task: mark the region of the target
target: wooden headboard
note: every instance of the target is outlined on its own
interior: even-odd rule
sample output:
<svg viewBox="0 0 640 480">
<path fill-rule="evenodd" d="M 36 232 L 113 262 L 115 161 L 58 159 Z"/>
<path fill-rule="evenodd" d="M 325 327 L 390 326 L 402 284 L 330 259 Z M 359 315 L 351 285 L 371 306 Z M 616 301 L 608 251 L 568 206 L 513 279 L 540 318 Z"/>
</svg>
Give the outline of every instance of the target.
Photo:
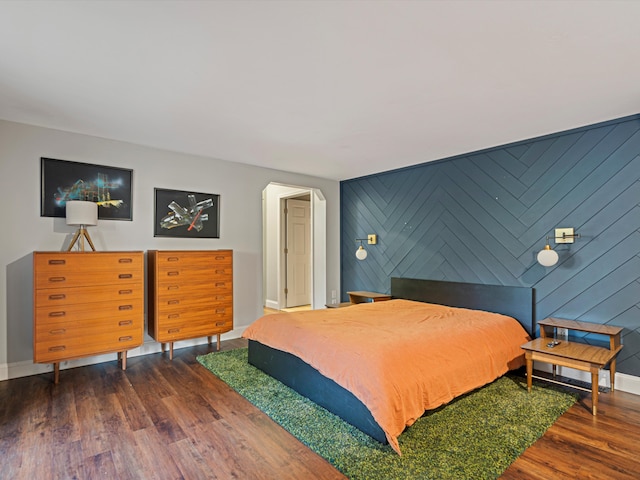
<svg viewBox="0 0 640 480">
<path fill-rule="evenodd" d="M 395 298 L 419 301 L 449 306 L 480 310 L 503 314 L 514 318 L 520 322 L 533 339 L 535 335 L 534 296 L 534 289 L 527 287 L 504 286 L 430 280 L 391 277 L 391 296 Z"/>
</svg>

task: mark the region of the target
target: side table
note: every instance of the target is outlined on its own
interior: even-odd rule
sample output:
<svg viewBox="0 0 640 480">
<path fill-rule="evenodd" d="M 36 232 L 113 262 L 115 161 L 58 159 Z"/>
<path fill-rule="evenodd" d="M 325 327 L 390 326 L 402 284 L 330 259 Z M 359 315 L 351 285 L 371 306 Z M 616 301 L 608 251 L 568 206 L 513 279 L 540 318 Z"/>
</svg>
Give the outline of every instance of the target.
<svg viewBox="0 0 640 480">
<path fill-rule="evenodd" d="M 538 361 L 548 363 L 554 366 L 554 373 L 556 366 L 564 366 L 591 373 L 592 415 L 597 415 L 599 370 L 609 365 L 611 390 L 613 393 L 615 383 L 616 357 L 623 347 L 620 343 L 620 334 L 623 328 L 619 327 L 555 318 L 548 318 L 539 322 L 541 337 L 524 344 L 521 348 L 525 350 L 528 390 L 531 390 L 533 374 L 533 362 Z M 609 336 L 610 342 L 609 348 L 596 346 L 570 341 L 554 341 L 553 331 L 558 328 L 593 333 Z"/>
</svg>

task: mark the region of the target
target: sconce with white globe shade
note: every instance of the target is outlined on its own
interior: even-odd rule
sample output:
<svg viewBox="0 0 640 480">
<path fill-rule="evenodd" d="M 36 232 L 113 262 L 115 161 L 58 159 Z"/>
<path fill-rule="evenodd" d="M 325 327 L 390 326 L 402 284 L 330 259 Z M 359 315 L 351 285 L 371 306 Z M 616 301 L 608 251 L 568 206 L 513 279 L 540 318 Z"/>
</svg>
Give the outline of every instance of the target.
<svg viewBox="0 0 640 480">
<path fill-rule="evenodd" d="M 543 266 L 548 267 L 556 265 L 559 260 L 559 256 L 557 252 L 552 249 L 549 243 L 550 236 L 546 236 L 546 245 L 537 255 L 537 262 Z M 574 243 L 575 238 L 580 238 L 580 234 L 575 233 L 573 228 L 556 228 L 553 237 L 556 244 L 560 243 L 565 244 Z"/>
<path fill-rule="evenodd" d="M 558 253 L 553 250 L 547 242 L 544 249 L 540 251 L 537 255 L 537 260 L 541 265 L 546 267 L 550 267 L 554 265 L 558 262 L 559 258 Z"/>
<path fill-rule="evenodd" d="M 369 234 L 366 239 L 356 239 L 357 243 L 359 240 L 360 244 L 355 254 L 358 260 L 365 260 L 368 254 L 361 243 L 365 241 L 370 245 L 377 245 L 377 234 Z"/>
</svg>

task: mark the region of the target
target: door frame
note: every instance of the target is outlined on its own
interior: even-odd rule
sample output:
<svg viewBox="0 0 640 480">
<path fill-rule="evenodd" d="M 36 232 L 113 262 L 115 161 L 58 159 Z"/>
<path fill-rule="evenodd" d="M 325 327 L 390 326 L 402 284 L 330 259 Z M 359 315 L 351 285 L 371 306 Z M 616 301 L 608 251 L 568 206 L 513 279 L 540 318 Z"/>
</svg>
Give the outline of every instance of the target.
<svg viewBox="0 0 640 480">
<path fill-rule="evenodd" d="M 318 188 L 282 184 L 271 182 L 263 192 L 263 305 L 271 308 L 282 309 L 285 304 L 284 293 L 285 277 L 286 273 L 284 259 L 284 232 L 286 228 L 282 206 L 287 198 L 294 198 L 309 194 L 311 201 L 311 309 L 323 308 L 326 301 L 326 200 L 322 192 Z M 274 238 L 270 235 L 268 218 L 275 218 L 277 233 Z M 269 201 L 269 192 L 270 188 L 283 190 L 277 194 L 274 201 Z M 273 282 L 275 277 L 275 296 L 269 293 L 274 287 L 267 282 Z"/>
</svg>

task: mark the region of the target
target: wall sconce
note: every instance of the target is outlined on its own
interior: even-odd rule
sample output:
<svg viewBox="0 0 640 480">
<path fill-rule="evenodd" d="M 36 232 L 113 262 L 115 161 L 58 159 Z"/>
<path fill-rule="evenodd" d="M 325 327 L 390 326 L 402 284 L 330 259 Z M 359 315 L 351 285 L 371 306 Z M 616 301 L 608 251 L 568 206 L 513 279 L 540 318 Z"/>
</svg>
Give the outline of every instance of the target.
<svg viewBox="0 0 640 480">
<path fill-rule="evenodd" d="M 558 262 L 559 258 L 558 254 L 550 247 L 549 240 L 552 237 L 546 236 L 546 244 L 543 250 L 540 251 L 537 255 L 537 262 L 546 267 L 550 267 L 554 265 Z M 561 243 L 574 243 L 574 238 L 580 238 L 580 234 L 574 233 L 574 228 L 556 228 L 554 234 L 554 239 L 556 244 Z"/>
<path fill-rule="evenodd" d="M 363 248 L 362 242 L 367 241 L 368 245 L 373 245 L 377 244 L 377 234 L 369 234 L 366 239 L 355 239 L 360 242 L 360 246 L 358 248 L 356 252 L 356 256 L 358 260 L 363 260 L 367 258 L 367 251 Z"/>
<path fill-rule="evenodd" d="M 80 250 L 84 252 L 84 238 L 86 238 L 93 251 L 96 251 L 93 243 L 86 229 L 86 226 L 93 226 L 97 225 L 98 215 L 98 204 L 88 201 L 66 201 L 66 224 L 80 227 L 74 235 L 67 251 L 70 251 L 76 242 L 80 239 Z"/>
</svg>

